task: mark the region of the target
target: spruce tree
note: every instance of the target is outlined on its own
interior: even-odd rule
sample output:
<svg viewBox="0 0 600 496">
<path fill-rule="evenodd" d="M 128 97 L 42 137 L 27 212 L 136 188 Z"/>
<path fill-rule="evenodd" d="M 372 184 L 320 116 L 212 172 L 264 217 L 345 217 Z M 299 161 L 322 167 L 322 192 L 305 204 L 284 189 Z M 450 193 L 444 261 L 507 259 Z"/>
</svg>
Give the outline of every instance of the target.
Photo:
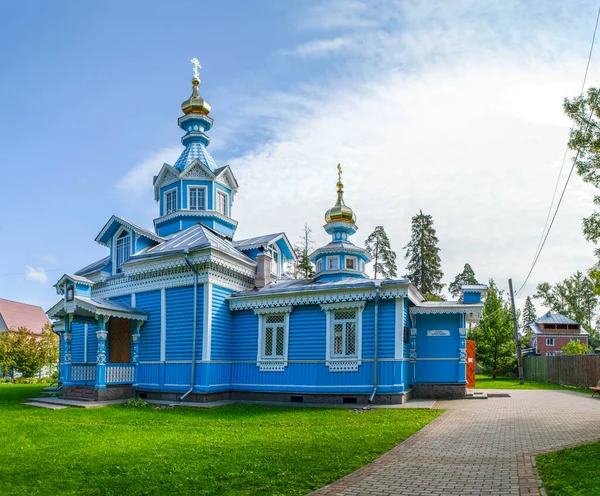
<svg viewBox="0 0 600 496">
<path fill-rule="evenodd" d="M 458 274 L 448 288 L 450 292 L 453 297 L 458 297 L 461 291 L 461 287 L 464 285 L 474 284 L 478 284 L 475 274 L 472 268 L 469 263 L 465 263 L 464 267 L 462 272 Z"/>
<path fill-rule="evenodd" d="M 312 231 L 305 222 L 304 232 L 298 243 L 293 246 L 297 256 L 295 260 L 288 263 L 288 274 L 296 279 L 308 279 L 313 272 L 313 266 L 309 258 L 309 254 L 313 247 L 313 243 L 311 235 Z"/>
<path fill-rule="evenodd" d="M 527 296 L 524 307 L 522 316 L 523 330 L 524 334 L 529 334 L 529 324 L 533 323 L 537 318 L 537 313 L 534 305 L 530 296 Z"/>
<path fill-rule="evenodd" d="M 365 247 L 374 259 L 374 278 L 377 279 L 378 274 L 385 279 L 395 278 L 397 274 L 396 254 L 391 248 L 390 241 L 383 227 L 378 225 L 365 241 Z"/>
<path fill-rule="evenodd" d="M 438 240 L 433 224 L 433 220 L 431 215 L 426 215 L 421 211 L 412 218 L 411 239 L 409 243 L 403 248 L 407 250 L 405 256 L 408 260 L 406 277 L 429 299 L 439 298 L 444 285 L 440 282 L 443 276 L 441 265 L 440 250 L 437 246 Z"/>
</svg>

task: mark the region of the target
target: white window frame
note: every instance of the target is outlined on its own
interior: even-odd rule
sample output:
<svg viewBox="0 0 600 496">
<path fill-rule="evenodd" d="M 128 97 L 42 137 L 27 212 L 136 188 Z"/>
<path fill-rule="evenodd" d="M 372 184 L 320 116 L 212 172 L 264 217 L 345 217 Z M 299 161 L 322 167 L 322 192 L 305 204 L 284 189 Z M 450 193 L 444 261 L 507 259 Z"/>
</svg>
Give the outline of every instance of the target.
<svg viewBox="0 0 600 496">
<path fill-rule="evenodd" d="M 187 185 L 187 209 L 194 211 L 203 211 L 207 210 L 208 202 L 208 189 L 206 186 L 198 185 Z M 191 209 L 191 193 L 193 189 L 200 189 L 204 190 L 204 204 L 203 208 L 199 208 Z"/>
<path fill-rule="evenodd" d="M 216 190 L 215 207 L 215 211 L 225 216 L 228 216 L 229 208 L 229 197 L 228 193 L 219 189 Z M 219 209 L 219 195 L 223 196 L 225 198 L 224 211 L 225 212 L 221 212 Z"/>
<path fill-rule="evenodd" d="M 333 271 L 340 270 L 340 257 L 341 256 L 338 255 L 334 256 L 327 256 L 326 259 L 326 270 L 329 271 Z M 330 268 L 330 260 L 337 260 L 337 268 Z"/>
<path fill-rule="evenodd" d="M 318 273 L 322 272 L 323 268 L 323 258 L 319 258 L 316 264 L 316 272 Z"/>
<path fill-rule="evenodd" d="M 290 315 L 293 309 L 292 306 L 281 307 L 260 309 L 255 309 L 254 312 L 258 317 L 258 332 L 257 355 L 257 365 L 261 372 L 280 372 L 284 370 L 288 363 L 289 333 L 289 327 Z M 284 315 L 284 320 L 283 324 L 284 330 L 283 355 L 274 357 L 264 355 L 265 339 L 265 329 L 267 325 L 271 326 L 274 324 L 266 324 L 266 317 L 270 315 Z"/>
<path fill-rule="evenodd" d="M 344 270 L 350 270 L 358 272 L 359 270 L 359 260 L 357 256 L 353 256 L 345 255 L 344 260 Z M 347 260 L 353 260 L 354 262 L 354 268 L 352 269 L 347 268 L 346 263 Z"/>
<path fill-rule="evenodd" d="M 117 242 L 120 236 L 125 232 L 129 236 L 130 240 L 130 250 L 128 260 L 134 252 L 133 248 L 134 242 L 133 236 L 133 232 L 128 229 L 121 227 L 115 234 L 112 239 L 111 246 L 112 244 L 112 275 L 122 273 L 118 271 L 119 267 L 118 262 L 117 246 Z"/>
<path fill-rule="evenodd" d="M 271 245 L 272 256 L 271 257 L 271 265 L 270 269 L 271 273 L 279 277 L 281 273 L 281 262 L 282 258 L 280 249 L 275 245 Z M 276 270 L 272 270 L 275 266 Z"/>
<path fill-rule="evenodd" d="M 164 215 L 167 215 L 176 211 L 177 211 L 178 196 L 177 189 L 178 188 L 170 188 L 172 189 L 166 190 L 163 194 L 163 203 Z M 175 206 L 174 210 L 170 212 L 168 211 L 168 207 L 167 196 L 174 192 L 175 196 Z"/>
<path fill-rule="evenodd" d="M 554 342 L 555 344 L 554 338 L 546 338 L 546 346 L 550 346 L 553 347 L 555 346 Z"/>
<path fill-rule="evenodd" d="M 320 306 L 326 314 L 326 364 L 330 372 L 356 372 L 362 362 L 362 314 L 365 307 L 365 302 L 339 302 L 341 303 L 324 304 Z M 334 312 L 343 310 L 356 310 L 356 341 L 355 354 L 351 356 L 341 356 L 333 354 L 334 344 L 334 324 Z"/>
</svg>

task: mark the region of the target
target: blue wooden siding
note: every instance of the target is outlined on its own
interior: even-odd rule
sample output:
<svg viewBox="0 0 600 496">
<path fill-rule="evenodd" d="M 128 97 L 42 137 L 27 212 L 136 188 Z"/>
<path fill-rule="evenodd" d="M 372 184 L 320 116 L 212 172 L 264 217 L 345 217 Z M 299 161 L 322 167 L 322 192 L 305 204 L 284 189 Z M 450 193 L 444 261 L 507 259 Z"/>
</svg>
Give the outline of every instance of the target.
<svg viewBox="0 0 600 496">
<path fill-rule="evenodd" d="M 128 295 L 123 295 L 115 297 L 110 298 L 111 300 L 116 302 L 119 303 L 131 306 L 131 296 L 130 294 Z"/>
<path fill-rule="evenodd" d="M 72 325 L 72 339 L 71 344 L 72 362 L 79 363 L 84 361 L 84 324 L 73 322 Z"/>
<path fill-rule="evenodd" d="M 139 361 L 158 361 L 160 357 L 161 321 L 161 290 L 136 293 L 136 307 L 147 312 L 148 312 L 148 319 L 141 328 L 139 342 Z"/>
<path fill-rule="evenodd" d="M 395 322 L 396 310 L 395 311 L 396 302 L 393 298 L 392 300 L 380 300 L 379 307 L 379 320 L 378 325 L 379 329 L 378 346 L 378 358 L 394 358 L 395 354 L 395 346 L 396 326 Z"/>
<path fill-rule="evenodd" d="M 256 361 L 257 357 L 258 327 L 258 318 L 251 309 L 250 310 L 238 311 L 232 313 L 232 335 L 231 360 L 252 360 Z"/>
<path fill-rule="evenodd" d="M 213 284 L 212 289 L 212 337 L 211 360 L 225 360 L 229 359 L 231 352 L 232 318 L 226 299 L 233 291 Z"/>
<path fill-rule="evenodd" d="M 88 324 L 88 337 L 87 346 L 88 348 L 87 363 L 96 363 L 97 359 L 97 334 L 96 336 L 97 328 L 97 324 Z"/>
<path fill-rule="evenodd" d="M 166 290 L 166 360 L 191 360 L 192 356 L 193 310 L 193 285 L 188 287 L 172 288 Z M 203 285 L 198 285 L 197 314 L 196 359 L 202 359 L 202 335 L 203 313 Z"/>
<path fill-rule="evenodd" d="M 326 356 L 326 315 L 319 305 L 311 305 L 309 306 L 295 307 L 290 315 L 290 329 L 289 334 L 288 357 L 291 360 L 325 360 Z M 255 357 L 256 357 L 257 337 L 254 342 Z M 258 326 L 258 322 L 254 325 Z"/>
</svg>

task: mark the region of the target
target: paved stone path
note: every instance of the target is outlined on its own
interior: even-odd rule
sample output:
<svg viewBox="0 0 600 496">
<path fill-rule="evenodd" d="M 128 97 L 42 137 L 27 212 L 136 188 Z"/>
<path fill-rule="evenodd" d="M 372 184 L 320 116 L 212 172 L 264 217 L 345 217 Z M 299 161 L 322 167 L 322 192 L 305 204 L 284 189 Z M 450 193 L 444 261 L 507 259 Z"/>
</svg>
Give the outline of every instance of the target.
<svg viewBox="0 0 600 496">
<path fill-rule="evenodd" d="M 490 391 L 488 393 L 509 393 L 511 398 L 490 398 L 486 400 L 462 400 L 437 402 L 436 408 L 447 409 L 445 413 L 420 431 L 371 464 L 314 493 L 320 495 L 428 495 L 514 495 L 539 494 L 532 465 L 533 454 L 592 441 L 600 440 L 600 398 L 592 398 L 588 395 L 567 391 Z"/>
</svg>

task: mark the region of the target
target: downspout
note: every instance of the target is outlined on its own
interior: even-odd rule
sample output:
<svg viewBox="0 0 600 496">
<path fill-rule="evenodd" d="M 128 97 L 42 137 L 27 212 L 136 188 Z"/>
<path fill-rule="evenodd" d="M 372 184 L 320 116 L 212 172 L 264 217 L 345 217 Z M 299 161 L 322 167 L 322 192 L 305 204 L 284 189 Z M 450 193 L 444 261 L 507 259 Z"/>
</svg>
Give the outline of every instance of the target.
<svg viewBox="0 0 600 496">
<path fill-rule="evenodd" d="M 371 404 L 377 391 L 378 381 L 378 336 L 379 332 L 378 321 L 379 306 L 380 290 L 380 286 L 375 282 L 376 285 L 375 290 L 375 297 L 374 330 L 374 358 L 373 381 L 373 391 L 368 401 Z"/>
<path fill-rule="evenodd" d="M 184 252 L 184 257 L 185 261 L 194 274 L 193 313 L 193 317 L 192 350 L 192 360 L 190 384 L 190 389 L 179 398 L 180 401 L 183 401 L 185 397 L 191 393 L 193 389 L 195 380 L 196 352 L 197 319 L 197 297 L 198 275 L 197 269 L 194 266 L 189 260 L 188 256 L 188 252 Z"/>
</svg>

